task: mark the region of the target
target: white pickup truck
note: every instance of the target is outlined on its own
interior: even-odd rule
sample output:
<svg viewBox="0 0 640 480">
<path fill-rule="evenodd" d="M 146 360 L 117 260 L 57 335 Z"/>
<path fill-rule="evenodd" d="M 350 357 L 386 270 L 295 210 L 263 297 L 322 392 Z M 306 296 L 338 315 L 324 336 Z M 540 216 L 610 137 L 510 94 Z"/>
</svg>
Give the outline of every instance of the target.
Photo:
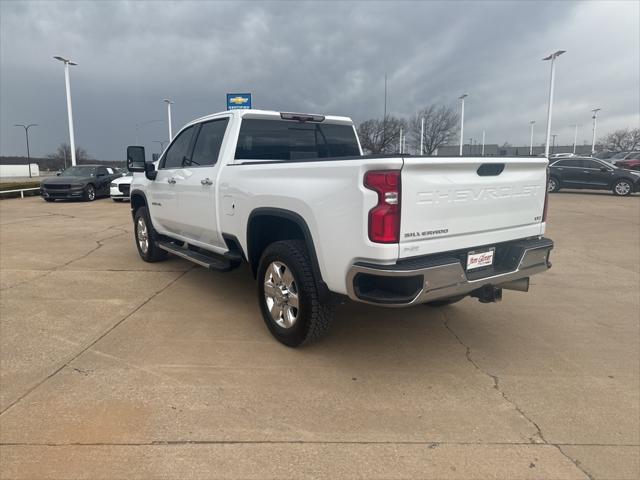
<svg viewBox="0 0 640 480">
<path fill-rule="evenodd" d="M 155 262 L 174 254 L 213 270 L 228 271 L 247 261 L 258 282 L 258 299 L 264 320 L 274 337 L 286 345 L 297 346 L 320 338 L 328 329 L 336 305 L 348 299 L 388 307 L 403 307 L 426 303 L 433 306 L 447 305 L 470 295 L 485 303 L 500 300 L 503 289 L 528 291 L 529 276 L 547 270 L 553 242 L 544 237 L 547 199 L 547 158 L 373 156 L 363 155 L 352 120 L 342 117 L 254 110 L 232 110 L 200 118 L 184 126 L 156 162 L 146 162 L 144 147 L 132 146 L 127 149 L 128 169 L 134 173 L 130 194 L 137 250 L 144 261 Z"/>
</svg>

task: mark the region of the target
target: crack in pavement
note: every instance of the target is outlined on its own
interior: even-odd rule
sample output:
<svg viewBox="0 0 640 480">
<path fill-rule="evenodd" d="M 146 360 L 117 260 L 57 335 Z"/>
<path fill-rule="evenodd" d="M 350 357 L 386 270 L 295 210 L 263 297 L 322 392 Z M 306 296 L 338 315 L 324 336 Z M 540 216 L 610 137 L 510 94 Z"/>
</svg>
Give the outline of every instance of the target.
<svg viewBox="0 0 640 480">
<path fill-rule="evenodd" d="M 457 341 L 466 351 L 465 353 L 467 361 L 473 365 L 476 370 L 492 379 L 493 383 L 493 387 L 502 397 L 508 403 L 526 420 L 535 428 L 536 432 L 533 437 L 529 437 L 530 444 L 542 444 L 555 447 L 561 454 L 569 460 L 590 480 L 594 480 L 594 477 L 590 474 L 581 466 L 580 462 L 570 456 L 561 449 L 560 444 L 556 444 L 548 441 L 545 437 L 540 426 L 527 414 L 522 409 L 522 408 L 503 391 L 500 386 L 500 380 L 498 376 L 490 373 L 479 366 L 477 362 L 472 358 L 470 346 L 464 343 L 451 327 L 449 323 L 450 320 L 445 311 L 441 311 L 444 318 L 444 326 Z M 539 441 L 533 438 L 537 436 Z"/>
<path fill-rule="evenodd" d="M 52 269 L 48 270 L 43 274 L 8 287 L 0 288 L 0 291 L 5 291 L 28 284 L 32 282 L 43 278 L 55 272 L 60 271 L 65 267 L 77 261 L 84 259 L 104 246 L 105 241 L 130 233 L 127 231 L 113 227 L 113 229 L 120 230 L 120 233 L 99 240 L 95 240 L 96 246 L 87 252 L 60 265 Z"/>
<path fill-rule="evenodd" d="M 174 284 L 186 274 L 194 268 L 192 268 L 183 272 L 164 286 L 158 290 L 127 314 L 108 328 L 96 338 L 90 342 L 78 352 L 69 358 L 59 367 L 50 374 L 29 389 L 15 400 L 8 405 L 5 409 L 0 412 L 0 417 L 7 412 L 30 394 L 71 364 L 75 360 L 95 345 L 103 338 L 113 331 L 143 307 L 156 297 Z"/>
</svg>

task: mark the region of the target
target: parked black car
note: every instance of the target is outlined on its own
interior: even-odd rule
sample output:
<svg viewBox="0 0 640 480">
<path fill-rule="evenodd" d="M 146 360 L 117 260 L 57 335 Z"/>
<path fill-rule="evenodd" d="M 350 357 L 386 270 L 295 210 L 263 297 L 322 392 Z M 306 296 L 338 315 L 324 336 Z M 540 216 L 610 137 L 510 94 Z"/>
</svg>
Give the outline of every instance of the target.
<svg viewBox="0 0 640 480">
<path fill-rule="evenodd" d="M 583 189 L 611 190 L 615 195 L 625 196 L 640 190 L 640 173 L 620 168 L 606 161 L 588 157 L 574 157 L 555 160 L 550 164 L 549 171 L 548 192 L 556 192 L 562 188 Z"/>
<path fill-rule="evenodd" d="M 51 202 L 57 199 L 82 199 L 86 201 L 92 201 L 99 196 L 110 196 L 110 184 L 113 179 L 118 178 L 123 175 L 109 167 L 98 165 L 79 165 L 70 167 L 57 174 L 57 176 L 44 179 L 41 183 L 41 194 L 45 201 Z"/>
</svg>

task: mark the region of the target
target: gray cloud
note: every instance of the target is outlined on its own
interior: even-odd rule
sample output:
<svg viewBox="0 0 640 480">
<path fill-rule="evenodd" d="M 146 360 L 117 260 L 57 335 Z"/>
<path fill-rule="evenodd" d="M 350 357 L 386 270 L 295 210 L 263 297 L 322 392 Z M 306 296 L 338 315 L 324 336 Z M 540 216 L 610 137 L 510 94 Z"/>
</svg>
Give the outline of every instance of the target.
<svg viewBox="0 0 640 480">
<path fill-rule="evenodd" d="M 467 91 L 465 137 L 480 138 L 482 129 L 487 129 L 487 143 L 528 143 L 528 120 L 537 120 L 536 143 L 544 141 L 549 65 L 540 58 L 561 47 L 569 52 L 559 59 L 553 129 L 560 143 L 573 142 L 573 123 L 581 124 L 579 141 L 590 140 L 590 108 L 603 107 L 598 131 L 639 125 L 640 55 L 639 6 L 638 2 L 310 2 L 70 2 L 0 2 L 0 148 L 3 155 L 24 154 L 23 133 L 12 125 L 31 121 L 41 125 L 32 131 L 32 154 L 43 155 L 68 139 L 62 65 L 50 57 L 61 53 L 79 62 L 71 77 L 77 143 L 100 159 L 122 159 L 125 145 L 136 142 L 135 123 L 165 118 L 164 97 L 174 98 L 174 129 L 195 117 L 224 109 L 224 92 L 251 91 L 257 108 L 349 115 L 358 121 L 383 114 L 383 74 L 389 73 L 389 113 L 408 116 L 424 104 L 435 102 L 456 106 L 456 97 Z M 149 148 L 167 136 L 164 122 L 142 127 L 138 136 Z"/>
</svg>

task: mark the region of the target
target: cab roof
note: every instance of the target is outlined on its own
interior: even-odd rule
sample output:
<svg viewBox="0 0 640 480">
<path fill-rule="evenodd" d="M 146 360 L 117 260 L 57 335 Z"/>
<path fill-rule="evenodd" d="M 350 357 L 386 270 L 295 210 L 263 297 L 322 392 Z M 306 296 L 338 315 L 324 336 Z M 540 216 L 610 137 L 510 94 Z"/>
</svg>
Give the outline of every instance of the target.
<svg viewBox="0 0 640 480">
<path fill-rule="evenodd" d="M 323 115 L 295 112 L 282 112 L 269 110 L 249 109 L 233 109 L 235 110 L 230 110 L 219 112 L 198 118 L 185 125 L 186 126 L 217 118 L 222 115 L 230 115 L 241 118 L 247 117 L 250 118 L 273 119 L 282 119 L 282 115 L 290 115 L 308 117 L 323 117 L 323 119 L 320 123 L 345 124 L 353 124 L 351 118 L 342 116 Z M 296 121 L 294 119 L 285 119 L 286 120 Z"/>
</svg>

